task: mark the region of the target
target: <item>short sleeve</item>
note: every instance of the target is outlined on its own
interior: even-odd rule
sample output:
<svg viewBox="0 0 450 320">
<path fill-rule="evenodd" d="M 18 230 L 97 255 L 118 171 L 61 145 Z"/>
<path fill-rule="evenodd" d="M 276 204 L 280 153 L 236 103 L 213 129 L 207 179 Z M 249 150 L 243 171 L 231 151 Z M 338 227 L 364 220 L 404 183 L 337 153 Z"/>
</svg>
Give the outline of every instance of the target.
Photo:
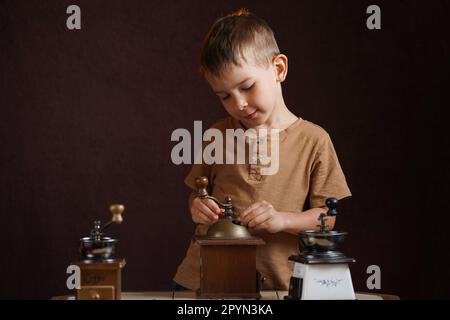
<svg viewBox="0 0 450 320">
<path fill-rule="evenodd" d="M 321 139 L 312 168 L 310 179 L 309 204 L 311 208 L 319 207 L 323 207 L 327 198 L 334 197 L 339 200 L 352 196 L 348 186 L 333 145 L 329 135 L 325 133 L 325 136 Z"/>
</svg>

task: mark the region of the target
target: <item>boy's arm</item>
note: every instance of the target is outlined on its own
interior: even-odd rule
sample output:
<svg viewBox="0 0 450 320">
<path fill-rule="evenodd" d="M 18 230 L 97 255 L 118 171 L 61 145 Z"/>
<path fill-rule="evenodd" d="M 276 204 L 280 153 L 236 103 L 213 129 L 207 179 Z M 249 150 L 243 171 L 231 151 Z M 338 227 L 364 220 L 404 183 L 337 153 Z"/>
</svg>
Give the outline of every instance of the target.
<svg viewBox="0 0 450 320">
<path fill-rule="evenodd" d="M 329 210 L 325 207 L 320 208 L 314 208 L 304 211 L 300 213 L 296 212 L 277 212 L 283 218 L 282 221 L 283 226 L 281 231 L 288 232 L 288 233 L 297 234 L 302 231 L 309 230 L 319 230 L 320 222 L 319 217 L 321 213 L 325 213 Z M 336 218 L 335 216 L 327 216 L 326 225 L 326 230 L 332 230 L 335 224 Z"/>
<path fill-rule="evenodd" d="M 263 229 L 269 231 L 270 233 L 285 232 L 295 234 L 307 230 L 319 230 L 320 221 L 319 217 L 321 213 L 326 213 L 329 209 L 325 207 L 314 208 L 301 212 L 289 212 L 277 211 L 271 204 L 266 201 L 262 201 L 254 204 L 242 212 L 239 216 L 239 220 L 241 224 L 255 230 Z M 327 217 L 326 224 L 326 229 L 329 230 L 333 229 L 335 221 L 335 217 Z"/>
</svg>

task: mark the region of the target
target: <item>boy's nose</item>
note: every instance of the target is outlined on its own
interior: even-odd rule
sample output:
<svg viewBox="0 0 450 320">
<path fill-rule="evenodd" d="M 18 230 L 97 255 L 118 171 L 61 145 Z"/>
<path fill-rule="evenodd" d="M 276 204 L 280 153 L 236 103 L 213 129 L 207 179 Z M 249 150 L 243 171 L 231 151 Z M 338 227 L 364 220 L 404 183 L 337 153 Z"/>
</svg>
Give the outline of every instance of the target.
<svg viewBox="0 0 450 320">
<path fill-rule="evenodd" d="M 245 107 L 249 106 L 247 105 L 249 104 L 245 101 L 240 101 L 238 105 L 239 110 L 241 111 L 245 109 Z"/>
</svg>

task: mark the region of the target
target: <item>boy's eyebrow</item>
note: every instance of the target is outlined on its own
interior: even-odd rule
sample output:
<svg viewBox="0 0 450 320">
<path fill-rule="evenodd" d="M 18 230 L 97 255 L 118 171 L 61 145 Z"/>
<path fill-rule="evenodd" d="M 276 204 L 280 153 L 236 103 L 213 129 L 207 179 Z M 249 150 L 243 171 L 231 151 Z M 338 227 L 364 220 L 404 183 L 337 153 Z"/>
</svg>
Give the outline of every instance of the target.
<svg viewBox="0 0 450 320">
<path fill-rule="evenodd" d="M 233 87 L 236 87 L 247 81 L 251 79 L 251 77 L 247 78 L 236 85 Z M 224 92 L 218 91 L 214 91 L 215 94 L 221 93 L 225 93 Z"/>
</svg>

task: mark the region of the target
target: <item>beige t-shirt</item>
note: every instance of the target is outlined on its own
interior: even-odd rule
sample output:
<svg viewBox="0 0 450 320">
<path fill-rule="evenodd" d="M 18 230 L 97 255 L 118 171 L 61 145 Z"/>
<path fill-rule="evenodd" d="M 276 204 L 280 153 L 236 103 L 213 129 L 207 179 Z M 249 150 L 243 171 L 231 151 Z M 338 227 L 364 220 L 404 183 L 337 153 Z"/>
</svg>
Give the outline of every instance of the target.
<svg viewBox="0 0 450 320">
<path fill-rule="evenodd" d="M 330 138 L 324 129 L 308 121 L 300 118 L 286 129 L 279 132 L 279 168 L 277 173 L 272 175 L 261 175 L 261 168 L 265 165 L 257 164 L 249 164 L 248 157 L 245 164 L 194 164 L 184 183 L 196 191 L 195 177 L 204 176 L 208 177 L 210 194 L 222 201 L 229 195 L 238 214 L 254 203 L 265 200 L 272 204 L 277 211 L 300 212 L 312 208 L 325 206 L 325 200 L 331 196 L 340 199 L 352 196 L 349 189 Z M 251 230 L 252 234 L 261 237 L 267 244 L 257 247 L 257 269 L 266 279 L 263 284 L 263 289 L 287 290 L 292 272 L 292 263 L 288 261 L 288 257 L 299 253 L 297 236 L 283 232 L 272 234 L 265 231 L 257 231 Z M 187 288 L 194 290 L 198 289 L 200 285 L 199 245 L 191 240 L 186 256 L 178 268 L 174 281 Z M 229 117 L 211 126 L 222 131 L 225 138 L 225 129 L 245 129 L 238 120 Z M 197 225 L 194 235 L 205 235 L 208 227 L 204 225 Z"/>
</svg>

